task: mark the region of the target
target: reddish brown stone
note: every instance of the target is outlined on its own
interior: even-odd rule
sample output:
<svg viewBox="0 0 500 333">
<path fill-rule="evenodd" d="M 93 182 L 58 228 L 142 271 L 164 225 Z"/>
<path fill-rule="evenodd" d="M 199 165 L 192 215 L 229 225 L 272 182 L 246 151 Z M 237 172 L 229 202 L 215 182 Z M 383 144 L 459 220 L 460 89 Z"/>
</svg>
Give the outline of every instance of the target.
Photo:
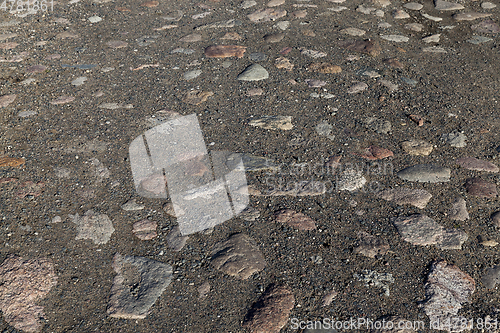
<svg viewBox="0 0 500 333">
<path fill-rule="evenodd" d="M 348 50 L 357 52 L 374 56 L 378 56 L 381 51 L 381 47 L 377 42 L 370 39 L 361 41 L 347 40 L 338 42 L 339 46 Z"/>
<path fill-rule="evenodd" d="M 157 226 L 157 222 L 146 219 L 144 219 L 133 224 L 133 232 L 135 236 L 142 240 L 150 240 L 156 237 L 157 235 L 156 230 Z"/>
<path fill-rule="evenodd" d="M 412 114 L 411 113 L 408 117 L 419 126 L 423 126 L 424 122 L 424 119 L 420 116 Z"/>
<path fill-rule="evenodd" d="M 387 149 L 376 146 L 371 146 L 367 148 L 366 148 L 362 154 L 356 154 L 366 159 L 371 160 L 375 160 L 382 159 L 388 157 L 392 157 L 394 156 L 393 152 Z"/>
<path fill-rule="evenodd" d="M 275 213 L 276 221 L 281 223 L 285 223 L 291 226 L 300 230 L 312 230 L 316 229 L 315 221 L 311 218 L 299 212 L 294 211 L 289 209 L 285 209 Z"/>
<path fill-rule="evenodd" d="M 488 182 L 480 178 L 468 178 L 466 182 L 465 186 L 469 194 L 472 195 L 484 198 L 493 198 L 497 196 L 496 185 Z"/>
<path fill-rule="evenodd" d="M 288 288 L 281 286 L 272 285 L 266 291 L 248 313 L 243 326 L 248 329 L 251 333 L 278 333 L 286 324 L 291 311 L 294 308 L 295 300 L 293 293 Z"/>
<path fill-rule="evenodd" d="M 402 69 L 404 68 L 404 66 L 398 59 L 394 58 L 388 58 L 383 61 L 385 64 L 391 67 Z"/>
<path fill-rule="evenodd" d="M 465 157 L 456 160 L 456 163 L 461 166 L 467 169 L 472 170 L 482 171 L 493 172 L 495 173 L 499 171 L 499 168 L 494 164 L 490 162 L 471 157 Z"/>
<path fill-rule="evenodd" d="M 38 305 L 40 300 L 44 298 L 57 283 L 57 275 L 55 274 L 53 264 L 47 259 L 43 258 L 26 260 L 20 257 L 11 255 L 0 266 L 0 309 L 3 313 L 5 320 L 17 330 L 28 332 L 37 332 L 42 328 L 43 324 L 42 320 L 45 316 L 43 307 Z"/>
<path fill-rule="evenodd" d="M 242 58 L 246 50 L 246 47 L 234 45 L 214 45 L 207 47 L 205 50 L 205 54 L 207 57 L 214 58 L 220 58 L 233 57 Z"/>
</svg>

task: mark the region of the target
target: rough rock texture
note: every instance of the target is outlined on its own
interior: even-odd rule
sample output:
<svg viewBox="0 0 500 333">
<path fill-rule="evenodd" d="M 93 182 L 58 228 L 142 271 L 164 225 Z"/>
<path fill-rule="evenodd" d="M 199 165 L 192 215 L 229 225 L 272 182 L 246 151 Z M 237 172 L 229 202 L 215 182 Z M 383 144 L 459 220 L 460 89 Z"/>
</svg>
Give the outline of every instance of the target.
<svg viewBox="0 0 500 333">
<path fill-rule="evenodd" d="M 292 120 L 292 116 L 263 116 L 265 117 L 260 117 L 256 119 L 252 119 L 248 124 L 255 127 L 260 127 L 266 129 L 270 129 L 274 130 L 278 129 L 285 130 L 289 130 L 293 128 Z"/>
<path fill-rule="evenodd" d="M 238 278 L 244 280 L 248 278 L 254 273 L 262 270 L 266 265 L 265 259 L 258 247 L 249 236 L 240 233 L 231 236 L 229 239 L 218 244 L 213 251 L 211 262 L 213 266 L 227 274 Z"/>
<path fill-rule="evenodd" d="M 365 286 L 368 287 L 373 286 L 383 288 L 385 297 L 390 295 L 389 283 L 394 283 L 394 279 L 391 273 L 379 273 L 375 271 L 369 270 L 364 270 L 360 273 L 355 273 L 354 276 L 356 278 L 360 281 L 364 282 Z"/>
<path fill-rule="evenodd" d="M 494 288 L 496 284 L 500 282 L 500 264 L 495 266 L 487 269 L 484 275 L 482 276 L 481 280 L 485 287 L 489 289 L 493 289 Z"/>
<path fill-rule="evenodd" d="M 168 234 L 166 237 L 167 244 L 169 248 L 176 252 L 180 251 L 185 245 L 187 241 L 189 238 L 189 236 L 182 236 L 181 232 L 180 231 L 179 226 L 175 226 Z"/>
<path fill-rule="evenodd" d="M 491 215 L 491 219 L 493 223 L 495 226 L 500 227 L 500 211 L 498 211 L 496 212 Z"/>
<path fill-rule="evenodd" d="M 401 143 L 402 149 L 406 152 L 411 155 L 419 155 L 426 156 L 430 154 L 432 152 L 433 148 L 432 144 L 422 140 L 410 140 Z"/>
<path fill-rule="evenodd" d="M 387 149 L 376 146 L 371 146 L 367 148 L 358 156 L 360 156 L 369 160 L 375 160 L 382 159 L 388 157 L 392 157 L 394 156 L 393 152 Z"/>
<path fill-rule="evenodd" d="M 97 214 L 92 210 L 88 210 L 84 215 L 80 217 L 79 214 L 69 215 L 73 223 L 77 225 L 77 233 L 76 240 L 83 239 L 90 239 L 96 244 L 105 244 L 109 241 L 112 234 L 115 230 L 111 221 L 106 214 Z"/>
<path fill-rule="evenodd" d="M 458 312 L 462 307 L 462 303 L 468 302 L 468 299 L 475 290 L 475 282 L 472 277 L 462 271 L 455 265 L 449 264 L 445 261 L 433 262 L 425 285 L 426 297 L 423 308 L 431 322 L 438 323 L 433 329 L 450 331 L 449 327 L 445 326 L 447 320 L 453 322 L 459 317 Z"/>
<path fill-rule="evenodd" d="M 482 171 L 493 172 L 495 173 L 499 171 L 499 168 L 494 164 L 490 162 L 471 157 L 465 157 L 456 160 L 456 163 L 461 166 L 467 169 L 472 170 Z"/>
<path fill-rule="evenodd" d="M 460 221 L 464 221 L 468 219 L 469 219 L 469 215 L 467 211 L 465 199 L 461 198 L 457 198 L 452 204 L 452 206 L 450 209 L 449 214 L 448 214 L 451 219 Z"/>
<path fill-rule="evenodd" d="M 44 298 L 57 283 L 57 277 L 54 271 L 53 264 L 47 259 L 43 258 L 26 260 L 18 256 L 10 255 L 6 259 L 0 266 L 0 310 L 3 312 L 4 320 L 17 329 L 27 332 L 38 332 L 43 326 L 42 319 L 45 315 L 42 307 L 37 305 L 40 299 Z"/>
<path fill-rule="evenodd" d="M 286 209 L 276 212 L 275 215 L 276 221 L 281 223 L 285 223 L 297 229 L 302 230 L 312 230 L 316 229 L 316 225 L 314 220 L 308 216 L 299 212 L 294 211 L 290 209 Z"/>
<path fill-rule="evenodd" d="M 471 195 L 484 198 L 493 198 L 497 196 L 496 185 L 488 182 L 480 178 L 470 178 L 466 180 L 465 187 L 468 193 Z"/>
<path fill-rule="evenodd" d="M 338 41 L 338 45 L 348 50 L 357 52 L 370 55 L 374 57 L 379 55 L 381 51 L 381 47 L 376 41 L 370 40 L 357 41 L 351 40 L 347 40 L 343 41 Z"/>
<path fill-rule="evenodd" d="M 414 214 L 414 215 L 395 218 L 394 217 L 393 222 L 404 240 L 414 245 L 419 245 L 423 246 L 428 245 L 436 245 L 442 249 L 461 249 L 461 246 L 468 238 L 467 234 L 463 231 L 458 229 L 445 229 L 428 216 L 421 214 Z"/>
<path fill-rule="evenodd" d="M 141 257 L 131 256 L 127 256 L 116 253 L 113 260 L 113 268 L 116 273 L 111 290 L 111 294 L 108 306 L 107 312 L 110 317 L 128 319 L 142 319 L 147 316 L 148 311 L 162 293 L 172 281 L 172 267 L 167 264 Z"/>
<path fill-rule="evenodd" d="M 381 198 L 388 201 L 393 201 L 397 204 L 409 204 L 421 209 L 425 208 L 432 196 L 433 195 L 425 190 L 421 189 L 399 188 L 395 188 L 393 189 L 389 189 L 379 192 L 378 195 Z"/>
<path fill-rule="evenodd" d="M 278 333 L 286 324 L 291 311 L 295 304 L 295 299 L 293 294 L 287 287 L 283 286 L 271 285 L 255 304 L 246 316 L 243 326 L 252 333 Z"/>
<path fill-rule="evenodd" d="M 156 230 L 157 226 L 157 222 L 146 219 L 144 219 L 133 224 L 133 230 L 132 230 L 136 237 L 137 237 L 142 240 L 150 240 L 156 237 L 157 235 Z"/>
<path fill-rule="evenodd" d="M 388 242 L 384 239 L 375 236 L 363 231 L 358 232 L 359 241 L 358 246 L 354 248 L 354 253 L 358 253 L 366 256 L 371 258 L 375 258 L 377 256 L 386 254 L 390 248 Z"/>
<path fill-rule="evenodd" d="M 238 217 L 246 221 L 254 221 L 260 217 L 260 211 L 257 209 L 253 207 L 247 206 L 238 216 Z"/>
</svg>

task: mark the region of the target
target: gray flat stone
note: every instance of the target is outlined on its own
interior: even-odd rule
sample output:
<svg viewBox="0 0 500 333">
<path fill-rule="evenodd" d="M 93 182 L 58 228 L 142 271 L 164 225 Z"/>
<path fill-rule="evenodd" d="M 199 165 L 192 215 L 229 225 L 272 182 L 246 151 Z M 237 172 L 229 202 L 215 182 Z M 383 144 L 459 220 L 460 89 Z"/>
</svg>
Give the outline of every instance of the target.
<svg viewBox="0 0 500 333">
<path fill-rule="evenodd" d="M 485 286 L 486 288 L 491 289 L 495 288 L 495 285 L 500 282 L 500 264 L 495 266 L 487 269 L 484 275 L 482 276 L 481 281 Z"/>
<path fill-rule="evenodd" d="M 468 13 L 463 13 L 455 14 L 452 16 L 455 20 L 460 21 L 469 21 L 488 17 L 492 15 L 491 13 L 484 13 L 470 12 Z"/>
<path fill-rule="evenodd" d="M 116 253 L 113 260 L 113 268 L 117 274 L 114 279 L 107 311 L 108 315 L 113 318 L 134 319 L 142 319 L 146 317 L 149 309 L 153 306 L 157 299 L 172 281 L 172 267 L 167 264 L 141 257 L 123 255 Z"/>
<path fill-rule="evenodd" d="M 126 211 L 134 211 L 141 210 L 145 208 L 145 206 L 136 202 L 136 199 L 133 199 L 128 201 L 120 207 Z"/>
<path fill-rule="evenodd" d="M 403 205 L 404 204 L 409 204 L 421 209 L 425 208 L 432 196 L 433 195 L 425 190 L 421 189 L 399 188 L 395 188 L 382 191 L 377 195 L 381 198 L 388 201 L 393 201 L 397 204 Z"/>
<path fill-rule="evenodd" d="M 423 245 L 421 246 L 437 244 L 440 237 L 443 234 L 444 228 L 428 216 L 419 214 L 409 216 L 396 218 L 392 221 L 405 241 L 406 241 L 414 245 Z"/>
<path fill-rule="evenodd" d="M 468 219 L 469 219 L 469 215 L 467 211 L 465 199 L 461 198 L 458 198 L 453 202 L 448 215 L 452 220 L 464 221 Z"/>
<path fill-rule="evenodd" d="M 251 275 L 264 269 L 266 265 L 265 259 L 259 248 L 249 236 L 240 233 L 231 236 L 228 240 L 218 243 L 213 251 L 211 262 L 214 267 L 229 275 L 233 276 L 242 280 L 248 279 Z"/>
<path fill-rule="evenodd" d="M 363 124 L 366 128 L 374 131 L 380 134 L 388 134 L 391 130 L 391 124 L 388 120 L 379 119 L 375 117 L 369 117 L 363 120 Z"/>
<path fill-rule="evenodd" d="M 438 10 L 444 11 L 459 10 L 464 9 L 464 6 L 460 4 L 456 3 L 439 0 L 436 0 L 435 3 L 435 9 Z"/>
<path fill-rule="evenodd" d="M 494 39 L 487 37 L 483 36 L 479 36 L 475 35 L 473 37 L 467 40 L 467 42 L 478 45 L 486 42 L 492 41 Z"/>
<path fill-rule="evenodd" d="M 441 182 L 447 182 L 450 180 L 451 170 L 448 168 L 437 166 L 430 164 L 421 164 L 408 167 L 398 172 L 397 175 L 402 179 L 409 181 L 413 181 L 434 183 Z"/>
<path fill-rule="evenodd" d="M 500 211 L 498 211 L 496 212 L 491 215 L 491 219 L 493 223 L 495 226 L 500 227 Z"/>
<path fill-rule="evenodd" d="M 187 241 L 189 238 L 189 236 L 183 236 L 181 233 L 179 226 L 175 226 L 168 234 L 166 237 L 167 244 L 169 248 L 176 252 L 180 251 L 185 245 Z"/>
<path fill-rule="evenodd" d="M 468 239 L 468 235 L 462 230 L 456 229 L 446 229 L 439 238 L 437 245 L 441 250 L 461 249 L 464 242 Z"/>
<path fill-rule="evenodd" d="M 75 240 L 84 239 L 90 239 L 96 244 L 105 244 L 109 241 L 112 234 L 115 230 L 111 221 L 106 214 L 97 214 L 92 210 L 88 210 L 83 216 L 79 216 L 79 214 L 69 215 L 69 216 L 72 221 L 77 227 L 77 235 Z"/>
<path fill-rule="evenodd" d="M 269 74 L 265 68 L 258 64 L 253 64 L 248 67 L 240 74 L 238 75 L 237 79 L 241 81 L 256 81 L 263 80 L 269 78 Z"/>
<path fill-rule="evenodd" d="M 411 2 L 410 3 L 406 3 L 403 7 L 408 9 L 417 11 L 423 8 L 423 5 L 419 3 Z"/>
</svg>

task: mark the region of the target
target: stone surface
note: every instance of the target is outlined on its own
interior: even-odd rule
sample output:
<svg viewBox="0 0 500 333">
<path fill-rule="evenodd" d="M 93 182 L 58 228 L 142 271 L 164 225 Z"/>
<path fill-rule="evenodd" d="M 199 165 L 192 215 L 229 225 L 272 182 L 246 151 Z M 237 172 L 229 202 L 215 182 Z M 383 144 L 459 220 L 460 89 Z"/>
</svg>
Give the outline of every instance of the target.
<svg viewBox="0 0 500 333">
<path fill-rule="evenodd" d="M 464 134 L 460 133 L 450 133 L 446 134 L 442 134 L 441 139 L 453 147 L 462 148 L 466 146 L 466 141 L 467 137 Z"/>
<path fill-rule="evenodd" d="M 491 215 L 491 219 L 493 223 L 495 226 L 500 227 L 500 211 L 498 211 L 496 212 Z"/>
<path fill-rule="evenodd" d="M 109 241 L 112 234 L 115 230 L 111 221 L 106 214 L 97 214 L 92 210 L 88 210 L 82 217 L 78 213 L 74 215 L 68 215 L 72 221 L 77 227 L 77 233 L 76 240 L 83 239 L 90 239 L 96 244 L 100 245 L 105 244 Z"/>
<path fill-rule="evenodd" d="M 328 63 L 311 63 L 307 68 L 309 71 L 321 73 L 326 74 L 333 74 L 340 73 L 342 70 L 340 66 L 333 65 Z"/>
<path fill-rule="evenodd" d="M 287 12 L 286 10 L 275 8 L 268 8 L 266 9 L 260 9 L 248 15 L 247 15 L 250 20 L 250 21 L 258 23 L 259 22 L 267 22 L 276 20 L 282 17 L 286 16 Z"/>
<path fill-rule="evenodd" d="M 390 122 L 386 120 L 381 119 L 374 117 L 367 117 L 369 118 L 365 118 L 362 122 L 365 127 L 380 134 L 388 134 L 391 130 L 392 127 Z"/>
<path fill-rule="evenodd" d="M 407 42 L 409 41 L 409 37 L 408 37 L 401 35 L 380 35 L 381 38 L 388 41 L 395 42 Z"/>
<path fill-rule="evenodd" d="M 431 198 L 432 194 L 422 189 L 415 189 L 405 188 L 397 187 L 399 188 L 389 189 L 385 190 L 378 193 L 378 196 L 383 199 L 389 201 L 393 201 L 397 204 L 403 205 L 404 204 L 409 204 L 421 209 L 424 209 Z"/>
<path fill-rule="evenodd" d="M 403 10 L 399 9 L 393 12 L 393 18 L 396 19 L 405 19 L 410 18 L 410 15 Z"/>
<path fill-rule="evenodd" d="M 238 216 L 238 217 L 246 221 L 253 221 L 257 220 L 260 216 L 260 211 L 257 209 L 253 207 L 247 206 Z"/>
<path fill-rule="evenodd" d="M 481 33 L 492 33 L 492 34 L 500 32 L 500 28 L 498 24 L 491 20 L 486 20 L 474 25 L 472 25 L 471 28 L 474 31 Z"/>
<path fill-rule="evenodd" d="M 484 13 L 471 12 L 467 13 L 461 13 L 455 14 L 452 16 L 455 20 L 460 21 L 470 21 L 491 16 L 491 13 Z"/>
<path fill-rule="evenodd" d="M 359 281 L 364 282 L 365 287 L 372 287 L 383 288 L 385 296 L 390 296 L 389 284 L 395 281 L 391 273 L 379 273 L 375 271 L 369 270 L 364 270 L 360 273 L 355 273 L 354 276 Z"/>
<path fill-rule="evenodd" d="M 402 236 L 404 240 L 414 245 L 421 245 L 423 246 L 436 244 L 443 233 L 444 229 L 441 225 L 437 224 L 434 220 L 425 215 L 417 214 L 405 217 L 399 217 L 392 220 L 393 224 L 397 227 L 398 231 Z"/>
<path fill-rule="evenodd" d="M 461 249 L 462 244 L 469 238 L 464 231 L 457 229 L 445 229 L 428 216 L 420 214 L 415 214 L 410 216 L 394 218 L 392 221 L 405 241 L 406 241 L 414 245 L 419 245 L 423 246 L 430 245 L 436 245 L 441 249 Z"/>
<path fill-rule="evenodd" d="M 157 235 L 156 230 L 157 226 L 157 222 L 151 220 L 145 219 L 134 223 L 132 232 L 133 232 L 135 236 L 142 240 L 150 240 L 156 237 Z"/>
<path fill-rule="evenodd" d="M 362 188 L 366 183 L 367 181 L 365 177 L 363 177 L 362 173 L 353 169 L 349 169 L 340 173 L 337 181 L 336 186 L 337 190 L 342 191 L 355 191 Z"/>
<path fill-rule="evenodd" d="M 475 282 L 472 277 L 462 271 L 455 265 L 449 264 L 445 261 L 438 261 L 432 263 L 425 285 L 425 292 L 426 298 L 423 304 L 423 309 L 431 321 L 438 324 L 432 329 L 439 330 L 447 330 L 446 325 L 446 321 L 458 320 L 462 319 L 457 313 L 462 307 L 462 303 L 468 302 L 470 296 L 475 292 Z M 467 329 L 465 327 L 461 330 Z"/>
<path fill-rule="evenodd" d="M 209 91 L 199 91 L 196 90 L 188 92 L 184 97 L 183 100 L 184 103 L 192 105 L 199 105 L 208 100 L 208 98 L 214 95 L 213 92 Z"/>
<path fill-rule="evenodd" d="M 212 58 L 220 58 L 233 57 L 242 58 L 247 48 L 243 46 L 231 45 L 213 45 L 205 48 L 205 56 Z"/>
<path fill-rule="evenodd" d="M 351 40 L 342 41 L 338 42 L 339 46 L 351 51 L 367 54 L 375 57 L 379 55 L 381 51 L 381 47 L 376 41 L 370 40 L 357 41 Z"/>
<path fill-rule="evenodd" d="M 358 246 L 353 249 L 353 253 L 358 253 L 371 258 L 374 258 L 378 256 L 385 255 L 389 251 L 390 247 L 386 240 L 379 237 L 374 236 L 364 231 L 360 231 L 357 236 L 359 240 Z"/>
<path fill-rule="evenodd" d="M 264 36 L 264 40 L 269 43 L 275 43 L 279 42 L 284 38 L 285 34 L 281 33 L 276 33 L 272 34 L 269 34 Z"/>
<path fill-rule="evenodd" d="M 435 5 L 435 9 L 438 10 L 444 11 L 453 10 L 460 10 L 465 8 L 464 6 L 458 3 L 449 2 L 440 0 L 436 0 L 434 1 Z"/>
<path fill-rule="evenodd" d="M 376 160 L 383 159 L 388 157 L 392 157 L 394 156 L 393 152 L 387 149 L 376 146 L 371 146 L 365 149 L 364 149 L 362 153 L 358 155 L 368 160 Z"/>
<path fill-rule="evenodd" d="M 363 91 L 367 89 L 368 87 L 368 85 L 367 84 L 363 82 L 359 82 L 352 86 L 347 90 L 347 93 L 351 94 L 355 94 Z"/>
<path fill-rule="evenodd" d="M 325 182 L 317 181 L 307 181 L 300 181 L 289 184 L 284 188 L 272 189 L 266 192 L 255 191 L 252 195 L 267 196 L 313 196 L 325 194 L 326 190 Z M 249 193 L 251 189 L 251 186 L 249 186 Z"/>
<path fill-rule="evenodd" d="M 253 64 L 249 66 L 242 72 L 242 73 L 238 75 L 237 79 L 241 81 L 258 81 L 263 80 L 269 78 L 269 74 L 265 68 L 258 64 Z"/>
<path fill-rule="evenodd" d="M 189 241 L 189 236 L 184 236 L 181 234 L 179 226 L 176 226 L 167 234 L 166 239 L 168 247 L 172 249 L 173 251 L 178 252 L 184 247 L 187 241 L 188 239 Z"/>
<path fill-rule="evenodd" d="M 276 285 L 271 285 L 252 307 L 246 317 L 243 325 L 250 333 L 278 333 L 286 325 L 289 320 L 288 318 L 295 304 L 295 299 L 291 290 L 284 286 Z"/>
<path fill-rule="evenodd" d="M 57 283 L 57 277 L 52 262 L 46 258 L 30 259 L 24 259 L 18 256 L 13 255 L 9 255 L 0 266 L 0 309 L 6 322 L 18 330 L 26 332 L 37 332 L 41 330 L 46 319 L 43 307 L 39 305 L 40 301 L 44 298 Z"/>
<path fill-rule="evenodd" d="M 448 182 L 450 179 L 451 171 L 450 169 L 430 164 L 419 164 L 403 169 L 396 174 L 402 179 L 409 181 L 413 181 L 434 183 L 443 182 Z"/>
<path fill-rule="evenodd" d="M 14 102 L 17 96 L 16 94 L 7 94 L 9 95 L 4 95 L 0 97 L 0 108 L 6 107 L 7 106 Z"/>
<path fill-rule="evenodd" d="M 280 57 L 275 60 L 275 67 L 279 69 L 285 69 L 289 71 L 292 71 L 294 64 L 291 63 L 290 60 L 284 57 Z"/>
<path fill-rule="evenodd" d="M 318 135 L 326 137 L 331 140 L 333 140 L 335 139 L 335 135 L 332 134 L 333 129 L 334 129 L 333 125 L 330 124 L 325 120 L 316 125 L 315 130 Z"/>
<path fill-rule="evenodd" d="M 142 204 L 138 204 L 136 201 L 136 199 L 133 199 L 129 200 L 121 206 L 122 209 L 126 211 L 135 211 L 144 209 L 146 207 Z"/>
<path fill-rule="evenodd" d="M 3 157 L 2 157 L 0 157 L 0 167 L 5 168 L 9 167 L 13 167 L 17 168 L 23 166 L 25 163 L 26 162 L 24 158 Z"/>
<path fill-rule="evenodd" d="M 482 171 L 493 172 L 495 173 L 499 171 L 499 168 L 494 164 L 490 162 L 471 157 L 463 157 L 465 158 L 460 158 L 456 160 L 456 163 L 464 168 L 471 170 Z"/>
<path fill-rule="evenodd" d="M 277 222 L 283 223 L 288 225 L 299 230 L 316 230 L 316 225 L 314 220 L 308 216 L 302 213 L 294 211 L 290 209 L 286 209 L 276 212 L 275 213 L 275 218 Z"/>
<path fill-rule="evenodd" d="M 481 281 L 487 289 L 492 289 L 496 287 L 494 286 L 500 282 L 500 264 L 495 266 L 487 269 L 481 279 Z"/>
<path fill-rule="evenodd" d="M 232 235 L 228 240 L 218 243 L 212 253 L 213 254 L 211 262 L 214 267 L 229 275 L 243 280 L 247 279 L 255 273 L 260 271 L 265 268 L 266 264 L 264 257 L 255 243 L 249 236 L 240 233 Z"/>
<path fill-rule="evenodd" d="M 350 27 L 351 28 L 346 28 L 339 31 L 342 33 L 347 34 L 353 36 L 361 36 L 365 34 L 367 32 L 361 29 Z"/>
<path fill-rule="evenodd" d="M 132 319 L 144 319 L 147 315 L 149 310 L 159 297 L 172 281 L 173 273 L 171 265 L 141 257 L 123 255 L 116 253 L 113 259 L 113 269 L 117 274 L 114 279 L 107 311 L 108 315 L 113 318 Z"/>
<path fill-rule="evenodd" d="M 249 125 L 266 129 L 273 130 L 281 129 L 282 130 L 291 130 L 293 127 L 292 120 L 292 116 L 264 116 L 259 118 L 253 119 L 249 123 Z"/>
<path fill-rule="evenodd" d="M 484 198 L 493 198 L 497 196 L 496 185 L 488 182 L 480 178 L 476 177 L 474 178 L 470 178 L 466 180 L 465 187 L 468 193 L 468 194 L 479 197 Z"/>
<path fill-rule="evenodd" d="M 465 199 L 461 198 L 456 198 L 452 204 L 448 214 L 449 218 L 453 220 L 464 221 L 470 218 L 467 210 L 466 203 Z"/>
<path fill-rule="evenodd" d="M 403 5 L 403 7 L 408 9 L 417 11 L 423 8 L 423 5 L 419 3 L 411 2 Z"/>
<path fill-rule="evenodd" d="M 409 140 L 411 141 L 406 141 L 401 143 L 402 149 L 406 152 L 411 155 L 422 156 L 426 156 L 430 154 L 432 152 L 433 148 L 432 144 L 422 140 Z"/>
<path fill-rule="evenodd" d="M 268 158 L 241 153 L 235 153 L 230 155 L 227 159 L 226 164 L 229 168 L 234 169 L 237 165 L 241 159 L 247 172 L 272 171 L 278 171 L 278 165 Z"/>
</svg>

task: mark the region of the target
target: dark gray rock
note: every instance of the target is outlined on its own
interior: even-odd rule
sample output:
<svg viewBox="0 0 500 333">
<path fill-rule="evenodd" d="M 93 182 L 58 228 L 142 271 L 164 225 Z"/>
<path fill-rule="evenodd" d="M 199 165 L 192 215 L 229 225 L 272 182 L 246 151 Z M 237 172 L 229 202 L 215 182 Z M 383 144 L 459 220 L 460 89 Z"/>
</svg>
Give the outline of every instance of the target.
<svg viewBox="0 0 500 333">
<path fill-rule="evenodd" d="M 141 257 L 129 256 L 123 255 L 116 253 L 113 260 L 113 267 L 116 273 L 113 284 L 107 312 L 110 317 L 128 319 L 142 319 L 147 316 L 148 311 L 162 293 L 172 281 L 172 267 L 167 264 Z"/>
<path fill-rule="evenodd" d="M 496 265 L 496 266 L 487 269 L 481 280 L 485 287 L 489 289 L 493 289 L 494 288 L 496 284 L 500 282 L 500 265 Z"/>
</svg>

